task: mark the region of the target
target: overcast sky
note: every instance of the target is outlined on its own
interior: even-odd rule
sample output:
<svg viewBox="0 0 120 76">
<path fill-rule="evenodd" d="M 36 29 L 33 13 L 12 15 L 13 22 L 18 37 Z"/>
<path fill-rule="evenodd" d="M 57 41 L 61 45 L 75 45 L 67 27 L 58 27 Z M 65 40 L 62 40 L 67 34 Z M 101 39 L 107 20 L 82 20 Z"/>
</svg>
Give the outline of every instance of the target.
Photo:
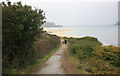
<svg viewBox="0 0 120 76">
<path fill-rule="evenodd" d="M 111 25 L 118 21 L 118 1 L 120 0 L 13 0 L 15 1 L 11 0 L 9 1 L 15 2 L 20 1 L 24 4 L 31 5 L 33 7 L 40 9 L 40 8 L 44 10 L 46 14 L 47 21 L 51 22 L 55 22 L 57 24 L 64 25 L 62 26 L 77 25 Z M 0 0 L 0 2 L 3 1 L 7 1 L 5 0 Z"/>
</svg>

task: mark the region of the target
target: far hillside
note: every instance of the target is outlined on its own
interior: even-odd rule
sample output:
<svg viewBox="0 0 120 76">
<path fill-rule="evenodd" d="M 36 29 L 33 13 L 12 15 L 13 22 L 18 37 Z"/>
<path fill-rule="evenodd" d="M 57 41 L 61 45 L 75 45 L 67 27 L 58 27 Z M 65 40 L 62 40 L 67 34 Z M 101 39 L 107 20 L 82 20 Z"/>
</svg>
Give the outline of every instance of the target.
<svg viewBox="0 0 120 76">
<path fill-rule="evenodd" d="M 63 27 L 60 25 L 56 25 L 55 23 L 51 22 L 47 22 L 43 24 L 42 27 Z"/>
</svg>

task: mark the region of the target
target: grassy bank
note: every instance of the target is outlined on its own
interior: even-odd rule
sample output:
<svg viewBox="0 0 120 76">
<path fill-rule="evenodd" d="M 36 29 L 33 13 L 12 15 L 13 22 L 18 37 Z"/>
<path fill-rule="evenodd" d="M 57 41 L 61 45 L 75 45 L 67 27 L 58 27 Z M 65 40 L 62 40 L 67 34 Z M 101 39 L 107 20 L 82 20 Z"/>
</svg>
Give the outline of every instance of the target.
<svg viewBox="0 0 120 76">
<path fill-rule="evenodd" d="M 46 35 L 43 35 L 43 37 L 39 39 L 35 42 L 34 43 L 34 52 L 36 52 L 32 54 L 38 54 L 35 58 L 28 61 L 26 59 L 25 63 L 26 61 L 26 64 L 22 64 L 22 66 L 20 67 L 15 68 L 9 67 L 5 67 L 4 65 L 3 70 L 3 74 L 30 74 L 35 71 L 36 71 L 37 68 L 43 63 L 55 52 L 57 52 L 55 51 L 61 47 L 61 46 L 59 37 L 52 35 L 48 35 L 50 34 Z"/>
<path fill-rule="evenodd" d="M 91 37 L 84 37 L 82 38 L 70 38 L 68 39 L 69 43 L 69 44 L 68 48 L 67 53 L 69 57 L 69 58 L 74 65 L 75 65 L 76 69 L 76 71 L 80 74 L 118 74 L 119 72 L 119 70 L 118 70 L 120 66 L 119 59 L 119 52 L 120 48 L 119 48 L 115 46 L 103 46 L 102 43 L 97 40 L 97 38 Z"/>
</svg>

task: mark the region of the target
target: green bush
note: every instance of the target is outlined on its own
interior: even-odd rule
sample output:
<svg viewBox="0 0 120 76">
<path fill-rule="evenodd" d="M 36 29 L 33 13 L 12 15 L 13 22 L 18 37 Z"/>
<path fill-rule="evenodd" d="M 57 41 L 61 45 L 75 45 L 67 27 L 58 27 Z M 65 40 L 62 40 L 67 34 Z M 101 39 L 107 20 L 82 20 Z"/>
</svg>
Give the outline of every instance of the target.
<svg viewBox="0 0 120 76">
<path fill-rule="evenodd" d="M 72 38 L 67 40 L 71 43 L 69 49 L 70 50 L 72 54 L 77 55 L 78 58 L 82 60 L 87 57 L 90 57 L 92 55 L 93 47 L 98 45 L 102 45 L 101 44 L 96 38 L 92 37 L 84 37 L 82 38 L 78 38 L 76 39 Z"/>
<path fill-rule="evenodd" d="M 42 37 L 35 42 L 34 41 L 34 46 L 35 50 L 34 51 L 34 55 L 35 53 L 37 58 L 42 58 L 52 50 L 57 47 L 60 43 L 60 38 L 54 35 L 48 35 L 50 34 L 46 35 L 42 35 L 44 36 Z"/>
<path fill-rule="evenodd" d="M 120 52 L 120 48 L 119 47 L 111 46 L 97 46 L 92 49 L 94 49 L 93 53 L 99 57 L 97 58 L 99 58 L 103 60 L 108 62 L 117 67 L 120 67 L 120 62 L 119 64 L 120 56 L 119 58 Z"/>
<path fill-rule="evenodd" d="M 76 61 L 77 65 L 77 68 L 81 71 L 86 71 L 93 74 L 118 74 L 119 72 L 120 62 L 119 64 L 120 56 L 119 58 L 120 53 L 120 49 L 119 47 L 111 46 L 103 46 L 102 43 L 97 40 L 97 38 L 91 37 L 90 37 L 86 36 L 88 37 L 78 38 L 68 38 L 69 44 L 68 49 L 74 58 L 78 59 L 79 62 Z"/>
</svg>

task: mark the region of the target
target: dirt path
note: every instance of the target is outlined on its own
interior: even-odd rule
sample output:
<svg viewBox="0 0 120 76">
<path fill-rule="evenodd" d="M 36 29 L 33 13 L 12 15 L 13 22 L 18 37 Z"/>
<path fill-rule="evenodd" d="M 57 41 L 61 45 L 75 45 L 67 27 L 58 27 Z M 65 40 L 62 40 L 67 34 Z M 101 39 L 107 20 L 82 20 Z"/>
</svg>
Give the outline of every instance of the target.
<svg viewBox="0 0 120 76">
<path fill-rule="evenodd" d="M 62 66 L 62 55 L 63 51 L 68 47 L 64 44 L 60 47 L 62 48 L 60 48 L 49 58 L 47 62 L 43 64 L 43 65 L 36 74 L 65 74 L 65 71 Z"/>
</svg>

